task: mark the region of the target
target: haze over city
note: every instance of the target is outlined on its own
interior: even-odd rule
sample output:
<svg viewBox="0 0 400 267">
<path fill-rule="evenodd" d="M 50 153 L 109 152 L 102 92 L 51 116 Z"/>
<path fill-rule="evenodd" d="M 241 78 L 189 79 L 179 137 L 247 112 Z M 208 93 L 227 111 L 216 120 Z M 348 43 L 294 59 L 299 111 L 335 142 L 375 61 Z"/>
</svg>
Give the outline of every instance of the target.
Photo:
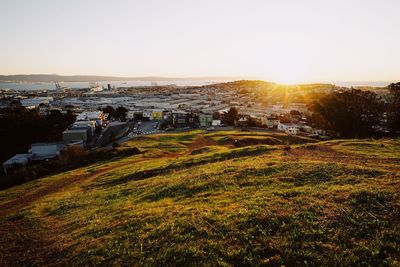
<svg viewBox="0 0 400 267">
<path fill-rule="evenodd" d="M 0 4 L 0 32 L 1 36 L 0 53 L 0 74 L 23 74 L 54 73 L 65 75 L 156 76 L 183 77 L 208 76 L 224 76 L 256 78 L 275 82 L 290 83 L 343 81 L 394 81 L 399 77 L 400 61 L 400 30 L 400 2 L 395 0 L 372 1 L 351 0 L 327 1 L 308 0 L 260 1 L 256 0 L 246 1 L 178 1 L 97 1 L 3 0 Z"/>
</svg>

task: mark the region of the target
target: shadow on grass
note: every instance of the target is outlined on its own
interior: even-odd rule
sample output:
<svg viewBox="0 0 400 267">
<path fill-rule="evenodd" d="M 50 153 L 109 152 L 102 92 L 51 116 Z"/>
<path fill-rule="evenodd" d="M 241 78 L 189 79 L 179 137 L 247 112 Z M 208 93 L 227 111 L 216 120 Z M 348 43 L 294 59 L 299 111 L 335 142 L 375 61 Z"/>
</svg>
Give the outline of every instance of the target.
<svg viewBox="0 0 400 267">
<path fill-rule="evenodd" d="M 132 174 L 108 181 L 106 181 L 92 186 L 113 186 L 121 184 L 126 183 L 133 180 L 140 180 L 150 178 L 156 176 L 161 175 L 191 167 L 232 159 L 259 155 L 271 152 L 277 149 L 273 147 L 263 146 L 256 146 L 254 147 L 250 147 L 233 149 L 229 151 L 214 154 L 199 158 L 192 158 L 185 160 L 174 162 L 166 166 L 142 171 L 136 172 Z"/>
</svg>

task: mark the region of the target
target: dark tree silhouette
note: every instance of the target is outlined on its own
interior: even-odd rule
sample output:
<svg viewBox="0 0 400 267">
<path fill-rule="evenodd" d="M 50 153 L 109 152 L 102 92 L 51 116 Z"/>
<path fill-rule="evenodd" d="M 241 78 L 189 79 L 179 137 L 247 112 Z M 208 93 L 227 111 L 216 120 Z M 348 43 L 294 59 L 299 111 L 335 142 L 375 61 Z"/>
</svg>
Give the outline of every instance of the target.
<svg viewBox="0 0 400 267">
<path fill-rule="evenodd" d="M 109 114 L 110 117 L 114 117 L 115 115 L 115 109 L 111 106 L 107 106 L 101 110 L 104 111 L 102 112 Z"/>
<path fill-rule="evenodd" d="M 381 129 L 382 125 L 384 109 L 384 105 L 380 98 L 373 92 L 369 91 L 364 91 L 352 89 L 344 91 L 336 92 L 323 96 L 312 104 L 313 116 L 315 120 L 314 123 L 320 127 L 330 131 L 330 133 L 343 138 L 360 138 L 373 136 Z"/>
<path fill-rule="evenodd" d="M 128 110 L 127 108 L 120 106 L 121 107 L 117 107 L 117 109 L 115 111 L 115 117 L 122 121 L 125 121 L 127 112 Z"/>
<path fill-rule="evenodd" d="M 40 115 L 37 109 L 28 110 L 23 107 L 2 109 L 0 111 L 0 161 L 3 162 L 15 154 L 26 152 L 30 144 L 37 142 L 43 142 L 62 141 L 62 132 L 71 124 L 75 121 L 75 115 L 71 113 L 63 114 L 54 110 L 50 115 L 44 116 Z"/>
<path fill-rule="evenodd" d="M 391 133 L 395 134 L 399 134 L 400 132 L 400 82 L 398 83 L 393 83 L 388 86 L 390 93 L 389 98 L 388 113 L 387 111 L 388 117 L 388 127 Z"/>
<path fill-rule="evenodd" d="M 231 125 L 235 125 L 239 119 L 238 112 L 237 108 L 233 107 L 231 107 L 228 112 L 227 111 L 224 115 L 224 120 L 226 124 Z"/>
</svg>

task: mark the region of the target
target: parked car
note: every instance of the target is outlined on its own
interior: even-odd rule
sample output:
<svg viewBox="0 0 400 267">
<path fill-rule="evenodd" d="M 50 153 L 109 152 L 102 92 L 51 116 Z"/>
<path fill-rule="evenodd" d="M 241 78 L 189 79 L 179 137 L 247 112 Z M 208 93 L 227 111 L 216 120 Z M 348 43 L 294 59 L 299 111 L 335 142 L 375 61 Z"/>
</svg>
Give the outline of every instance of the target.
<svg viewBox="0 0 400 267">
<path fill-rule="evenodd" d="M 143 134 L 143 132 L 139 130 L 135 130 L 131 132 L 134 134 L 139 135 Z"/>
<path fill-rule="evenodd" d="M 209 127 L 205 130 L 210 131 L 214 131 L 216 129 L 213 127 Z"/>
</svg>

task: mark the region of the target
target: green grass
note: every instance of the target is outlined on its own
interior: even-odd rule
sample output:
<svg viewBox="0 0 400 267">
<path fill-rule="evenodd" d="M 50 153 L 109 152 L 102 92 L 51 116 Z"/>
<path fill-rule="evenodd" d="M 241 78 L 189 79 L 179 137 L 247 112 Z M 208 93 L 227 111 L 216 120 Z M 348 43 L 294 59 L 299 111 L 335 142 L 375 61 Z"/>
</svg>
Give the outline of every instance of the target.
<svg viewBox="0 0 400 267">
<path fill-rule="evenodd" d="M 220 145 L 233 144 L 234 140 L 238 140 L 240 145 L 255 145 L 259 144 L 276 145 L 302 144 L 307 143 L 314 143 L 315 140 L 305 137 L 287 135 L 282 133 L 274 132 L 259 132 L 237 131 L 222 131 L 220 132 L 213 132 L 205 134 L 205 136 L 210 137 Z"/>
<path fill-rule="evenodd" d="M 82 173 L 87 173 L 89 178 L 80 180 L 9 211 L 0 221 L 2 237 L 0 246 L 0 263 L 16 260 L 12 263 L 21 265 L 30 263 L 67 265 L 204 266 L 398 266 L 400 262 L 400 168 L 398 160 L 399 140 L 345 140 L 306 144 L 306 139 L 276 134 L 232 131 L 206 133 L 197 131 L 170 135 L 164 134 L 138 138 L 123 145 L 139 147 L 144 153 L 85 167 L 66 173 L 46 178 L 0 192 L 0 205 L 24 195 L 28 195 Z M 264 144 L 232 148 L 232 144 L 222 142 L 226 137 L 237 139 L 264 139 L 279 140 L 279 146 Z M 23 234 L 26 248 L 31 244 L 47 244 L 31 253 L 21 253 L 21 244 L 13 242 Z M 199 137 L 209 140 L 214 145 L 194 146 Z M 293 144 L 290 152 L 284 152 L 280 144 Z M 6 231 L 6 227 L 18 227 L 17 231 Z"/>
<path fill-rule="evenodd" d="M 400 142 L 397 140 L 392 140 L 381 140 L 380 142 L 372 141 L 364 141 L 362 142 L 358 141 L 350 142 L 346 142 L 340 145 L 342 150 L 359 155 L 362 155 L 370 157 L 383 158 L 395 158 L 400 159 Z"/>
</svg>

